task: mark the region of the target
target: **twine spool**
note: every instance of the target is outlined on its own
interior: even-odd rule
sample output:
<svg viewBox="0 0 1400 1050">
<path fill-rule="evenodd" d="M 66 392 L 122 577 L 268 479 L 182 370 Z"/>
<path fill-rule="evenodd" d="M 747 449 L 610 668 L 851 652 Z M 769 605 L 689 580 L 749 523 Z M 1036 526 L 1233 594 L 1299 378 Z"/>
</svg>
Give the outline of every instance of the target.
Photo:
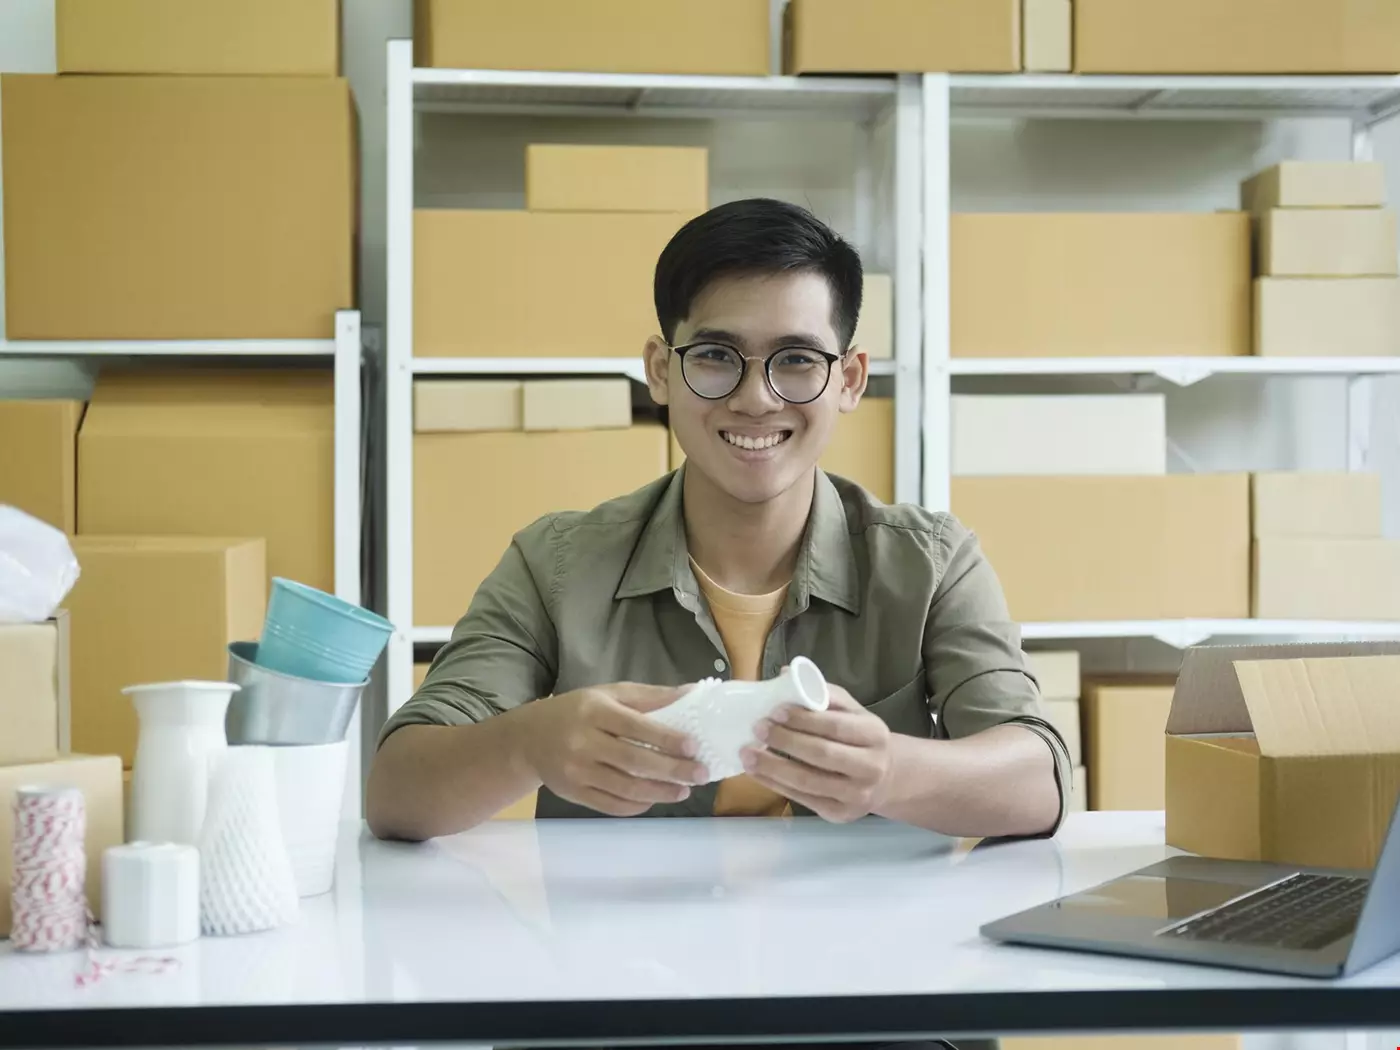
<svg viewBox="0 0 1400 1050">
<path fill-rule="evenodd" d="M 79 949 L 87 942 L 88 912 L 85 889 L 86 861 L 85 849 L 86 817 L 83 793 L 72 787 L 20 787 L 13 802 L 14 834 L 12 865 L 12 946 L 18 951 L 53 952 Z"/>
</svg>

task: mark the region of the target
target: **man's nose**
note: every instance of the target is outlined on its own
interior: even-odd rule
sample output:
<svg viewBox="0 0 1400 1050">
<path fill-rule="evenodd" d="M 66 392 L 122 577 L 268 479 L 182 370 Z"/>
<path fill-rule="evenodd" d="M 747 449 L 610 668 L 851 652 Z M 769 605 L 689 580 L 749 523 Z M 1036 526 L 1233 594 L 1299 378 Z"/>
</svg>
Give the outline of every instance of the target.
<svg viewBox="0 0 1400 1050">
<path fill-rule="evenodd" d="M 730 397 L 729 402 L 730 408 L 734 411 L 753 415 L 770 413 L 781 408 L 783 403 L 773 390 L 768 381 L 763 360 L 750 359 L 747 363 L 745 373 L 739 386 Z"/>
</svg>

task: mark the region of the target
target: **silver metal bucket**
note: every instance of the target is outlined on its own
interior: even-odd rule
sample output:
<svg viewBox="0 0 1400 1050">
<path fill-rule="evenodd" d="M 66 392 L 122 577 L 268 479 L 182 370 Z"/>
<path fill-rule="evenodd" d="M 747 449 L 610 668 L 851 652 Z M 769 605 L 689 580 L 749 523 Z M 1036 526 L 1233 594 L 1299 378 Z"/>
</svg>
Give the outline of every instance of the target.
<svg viewBox="0 0 1400 1050">
<path fill-rule="evenodd" d="M 367 681 L 352 685 L 322 682 L 288 675 L 256 665 L 257 642 L 242 641 L 229 644 L 229 681 L 242 687 L 233 696 L 226 714 L 226 732 L 229 744 L 309 745 L 334 743 L 343 740 Z"/>
</svg>

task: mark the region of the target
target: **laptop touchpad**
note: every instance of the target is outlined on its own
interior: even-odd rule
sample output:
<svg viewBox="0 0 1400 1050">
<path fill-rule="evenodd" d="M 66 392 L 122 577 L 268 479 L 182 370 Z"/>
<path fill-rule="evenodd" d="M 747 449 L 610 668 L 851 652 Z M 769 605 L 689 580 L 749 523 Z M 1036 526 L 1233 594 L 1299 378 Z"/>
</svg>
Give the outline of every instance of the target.
<svg viewBox="0 0 1400 1050">
<path fill-rule="evenodd" d="M 1061 903 L 1062 910 L 1106 917 L 1110 915 L 1128 916 L 1158 921 L 1184 918 L 1220 905 L 1248 891 L 1248 887 L 1204 880 L 1150 875 L 1129 875 L 1097 888 L 1067 897 Z"/>
</svg>

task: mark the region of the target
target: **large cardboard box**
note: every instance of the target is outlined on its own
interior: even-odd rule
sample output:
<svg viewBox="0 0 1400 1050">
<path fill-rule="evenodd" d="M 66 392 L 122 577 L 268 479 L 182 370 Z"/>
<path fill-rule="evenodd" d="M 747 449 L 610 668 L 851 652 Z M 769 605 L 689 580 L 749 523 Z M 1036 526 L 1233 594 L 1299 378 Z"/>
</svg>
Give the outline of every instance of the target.
<svg viewBox="0 0 1400 1050">
<path fill-rule="evenodd" d="M 463 356 L 636 357 L 658 326 L 652 293 L 655 265 L 667 242 L 692 215 L 683 213 L 538 213 L 525 211 L 417 210 L 414 221 L 414 353 L 420 356 Z M 546 289 L 551 308 L 539 308 Z"/>
<path fill-rule="evenodd" d="M 115 756 L 68 755 L 56 760 L 32 764 L 0 766 L 0 855 L 6 862 L 0 865 L 0 937 L 8 937 L 11 931 L 12 917 L 11 886 L 12 872 L 9 860 L 12 853 L 14 833 L 13 800 L 19 787 L 75 787 L 84 795 L 86 823 L 84 842 L 86 862 L 85 889 L 89 906 L 96 918 L 101 919 L 101 867 L 103 850 L 124 843 L 124 818 L 122 764 Z"/>
<path fill-rule="evenodd" d="M 1250 353 L 1250 224 L 1245 213 L 1191 214 L 966 214 L 953 214 L 951 232 L 952 354 L 961 357 L 1226 356 Z"/>
<path fill-rule="evenodd" d="M 621 430 L 416 434 L 414 440 L 414 621 L 423 626 L 449 626 L 463 617 L 479 584 L 500 561 L 516 532 L 550 512 L 587 509 L 633 491 L 667 472 L 666 429 L 654 424 L 639 424 Z"/>
<path fill-rule="evenodd" d="M 1021 0 L 859 0 L 790 0 L 785 13 L 784 71 L 790 74 L 829 73 L 1013 72 L 1021 70 Z"/>
<path fill-rule="evenodd" d="M 1241 209 L 1257 214 L 1276 208 L 1310 207 L 1315 208 L 1371 208 L 1384 206 L 1386 199 L 1384 166 L 1377 162 L 1350 161 L 1346 162 L 1285 161 L 1260 172 L 1241 183 Z"/>
<path fill-rule="evenodd" d="M 1110 474 L 1166 474 L 1167 465 L 1166 400 L 1163 394 L 1088 395 L 953 395 L 951 409 L 953 475 L 971 476 Z"/>
<path fill-rule="evenodd" d="M 1023 0 L 1022 21 L 1023 44 L 1022 48 L 1023 70 L 1030 72 L 1053 72 L 1066 73 L 1072 71 L 1073 0 Z"/>
<path fill-rule="evenodd" d="M 894 300 L 892 275 L 866 272 L 863 278 L 862 305 L 857 327 L 852 339 L 852 345 L 863 348 L 872 360 L 891 359 L 894 355 Z"/>
<path fill-rule="evenodd" d="M 263 540 L 192 537 L 78 537 L 72 542 L 83 573 L 65 602 L 71 618 L 72 656 L 72 745 L 78 751 L 117 754 L 129 768 L 134 758 L 138 724 L 133 707 L 120 690 L 130 685 L 186 679 L 224 681 L 228 672 L 227 644 L 237 640 L 255 640 L 260 633 L 268 593 Z"/>
<path fill-rule="evenodd" d="M 1400 789 L 1400 721 L 1393 698 L 1400 683 L 1400 643 L 1390 642 L 1192 648 L 1185 654 L 1166 732 L 1166 839 L 1170 846 L 1213 857 L 1364 869 L 1374 866 Z"/>
<path fill-rule="evenodd" d="M 1041 697 L 1046 700 L 1078 700 L 1081 696 L 1081 660 L 1078 650 L 1030 651 L 1025 653 L 1028 665 L 1038 684 Z"/>
<path fill-rule="evenodd" d="M 67 611 L 60 610 L 54 619 L 40 623 L 0 624 L 0 752 L 0 766 L 45 761 L 55 758 L 65 748 L 70 716 L 70 644 Z"/>
<path fill-rule="evenodd" d="M 353 253 L 357 204 L 353 110 L 347 81 L 328 77 L 8 76 L 3 77 L 3 183 L 7 335 L 12 339 L 151 339 L 332 338 L 335 311 L 354 306 Z"/>
<path fill-rule="evenodd" d="M 83 402 L 70 400 L 0 400 L 0 450 L 11 450 L 0 456 L 0 504 L 11 505 L 70 534 L 76 532 L 76 441 L 84 407 Z"/>
<path fill-rule="evenodd" d="M 893 398 L 863 397 L 855 412 L 840 414 L 833 436 L 819 463 L 820 469 L 856 482 L 882 502 L 894 503 L 895 442 L 894 433 L 894 402 Z"/>
<path fill-rule="evenodd" d="M 230 372 L 110 373 L 99 378 L 79 438 L 79 534 L 100 535 L 248 536 L 265 538 L 268 576 L 284 576 L 328 592 L 334 590 L 334 383 L 328 372 Z"/>
<path fill-rule="evenodd" d="M 975 532 L 1003 586 L 1013 618 L 1020 621 L 1134 620 L 1193 617 L 1229 619 L 1249 616 L 1250 554 L 1248 476 L 1242 473 L 1140 477 L 953 478 L 952 511 Z"/>
<path fill-rule="evenodd" d="M 1393 276 L 1397 274 L 1397 227 L 1395 211 L 1386 208 L 1328 209 L 1280 209 L 1269 209 L 1260 216 L 1257 263 L 1259 275 L 1291 277 L 1358 277 Z"/>
<path fill-rule="evenodd" d="M 1355 620 L 1400 621 L 1400 540 L 1352 538 L 1265 537 L 1254 541 L 1252 615 L 1261 619 L 1300 620 Z"/>
<path fill-rule="evenodd" d="M 339 4 L 335 0 L 60 0 L 55 7 L 57 67 L 59 73 L 316 75 L 333 77 L 339 73 Z"/>
<path fill-rule="evenodd" d="M 1089 808 L 1093 810 L 1161 810 L 1165 807 L 1164 734 L 1174 693 L 1171 678 L 1146 679 L 1123 678 L 1086 681 L 1082 704 L 1087 757 Z"/>
<path fill-rule="evenodd" d="M 1260 356 L 1322 357 L 1327 356 L 1354 357 L 1389 356 L 1400 354 L 1400 279 L 1392 277 L 1338 279 L 1262 277 L 1255 281 L 1254 353 Z"/>
<path fill-rule="evenodd" d="M 415 32 L 416 64 L 429 67 L 671 74 L 766 75 L 770 73 L 770 20 L 768 0 L 587 0 L 509 0 L 415 0 Z"/>
<path fill-rule="evenodd" d="M 1382 531 L 1382 498 L 1381 477 L 1378 473 L 1359 471 L 1311 471 L 1307 472 L 1256 472 L 1251 477 L 1252 532 L 1253 538 L 1379 538 Z"/>
<path fill-rule="evenodd" d="M 526 206 L 529 211 L 641 212 L 702 212 L 708 208 L 708 149 L 690 147 L 529 144 L 526 153 Z"/>
<path fill-rule="evenodd" d="M 1082 73 L 1162 74 L 1299 74 L 1400 72 L 1400 3 L 1390 0 L 1105 0 L 1075 0 L 1075 70 Z"/>
</svg>

